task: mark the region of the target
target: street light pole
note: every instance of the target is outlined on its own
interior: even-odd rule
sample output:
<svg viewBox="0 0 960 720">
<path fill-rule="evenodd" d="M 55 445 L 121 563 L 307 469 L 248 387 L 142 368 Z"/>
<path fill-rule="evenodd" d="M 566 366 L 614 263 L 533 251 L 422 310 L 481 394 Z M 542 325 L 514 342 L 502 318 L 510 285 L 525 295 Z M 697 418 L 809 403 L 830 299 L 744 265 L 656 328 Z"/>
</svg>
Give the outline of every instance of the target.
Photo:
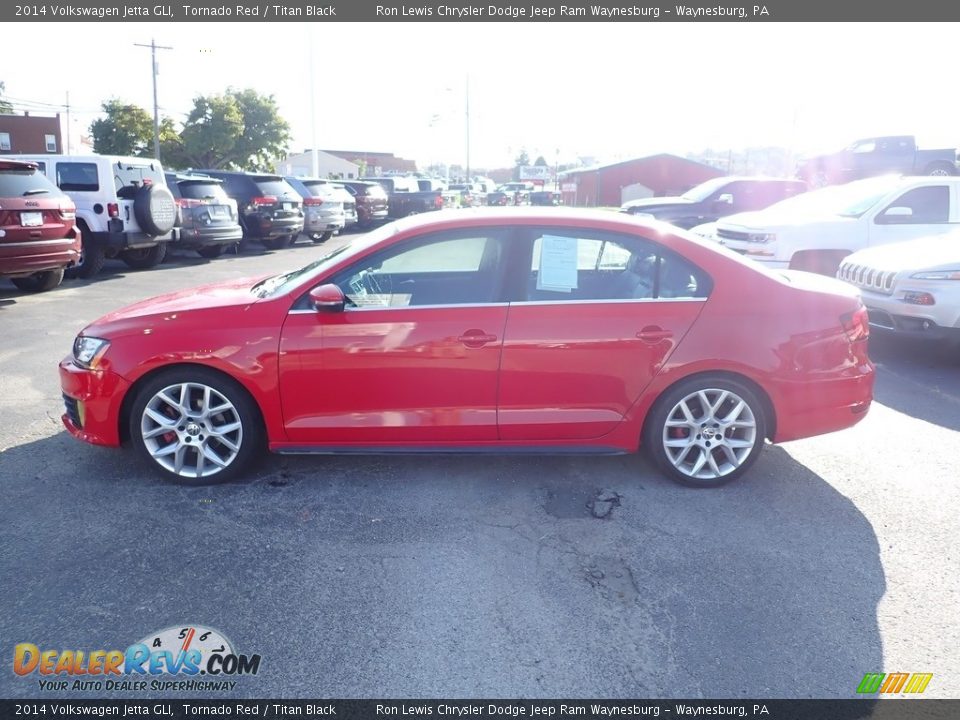
<svg viewBox="0 0 960 720">
<path fill-rule="evenodd" d="M 155 158 L 160 161 L 159 128 L 159 122 L 157 92 L 157 81 L 158 67 L 156 59 L 156 49 L 163 49 L 171 50 L 174 48 L 167 46 L 157 46 L 152 37 L 150 45 L 134 43 L 135 46 L 142 47 L 149 47 L 151 51 L 152 77 L 153 83 L 153 100 L 154 122 L 154 144 Z"/>
<path fill-rule="evenodd" d="M 466 129 L 466 182 L 470 183 L 472 179 L 470 171 L 470 113 L 469 90 L 469 74 L 467 74 L 466 79 L 465 109 Z"/>
</svg>

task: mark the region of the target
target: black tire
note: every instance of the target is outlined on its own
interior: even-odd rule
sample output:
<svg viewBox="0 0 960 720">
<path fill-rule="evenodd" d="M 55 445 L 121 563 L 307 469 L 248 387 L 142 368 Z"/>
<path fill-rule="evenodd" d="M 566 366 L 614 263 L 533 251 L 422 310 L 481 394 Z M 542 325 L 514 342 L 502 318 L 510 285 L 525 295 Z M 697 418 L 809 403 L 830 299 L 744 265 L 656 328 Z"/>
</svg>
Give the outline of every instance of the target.
<svg viewBox="0 0 960 720">
<path fill-rule="evenodd" d="M 106 256 L 105 248 L 92 239 L 92 234 L 84 222 L 77 224 L 81 232 L 82 244 L 80 258 L 77 264 L 66 270 L 66 278 L 73 278 L 88 279 L 99 273 L 105 264 Z"/>
<path fill-rule="evenodd" d="M 224 250 L 224 245 L 210 245 L 198 248 L 196 251 L 202 258 L 213 259 L 220 257 Z"/>
<path fill-rule="evenodd" d="M 645 451 L 659 470 L 676 483 L 689 487 L 700 488 L 718 487 L 739 478 L 756 460 L 763 448 L 767 423 L 765 407 L 754 390 L 745 383 L 725 377 L 707 374 L 690 378 L 670 388 L 658 399 L 645 420 L 642 442 Z M 700 391 L 709 403 L 716 403 L 712 408 L 704 407 Z M 682 412 L 681 404 L 686 406 L 689 416 Z M 734 414 L 732 418 L 724 417 L 723 413 Z"/>
<path fill-rule="evenodd" d="M 64 278 L 65 271 L 62 267 L 54 270 L 38 272 L 28 277 L 14 278 L 11 279 L 14 285 L 19 289 L 26 292 L 42 292 L 51 290 L 59 286 Z"/>
<path fill-rule="evenodd" d="M 926 168 L 924 174 L 930 176 L 955 176 L 959 173 L 957 167 L 951 163 L 945 161 L 933 163 Z"/>
<path fill-rule="evenodd" d="M 311 240 L 315 243 L 322 243 L 327 241 L 334 235 L 333 231 L 327 231 L 320 234 L 315 235 L 311 235 Z"/>
<path fill-rule="evenodd" d="M 153 268 L 162 263 L 166 256 L 167 248 L 167 244 L 163 242 L 150 247 L 124 250 L 120 255 L 121 260 L 131 268 L 141 270 Z"/>
<path fill-rule="evenodd" d="M 181 484 L 202 485 L 224 482 L 251 468 L 259 458 L 265 445 L 265 434 L 260 412 L 250 395 L 234 380 L 208 368 L 192 367 L 173 369 L 159 374 L 147 381 L 139 390 L 132 403 L 128 425 L 131 441 L 142 461 L 168 479 Z M 176 409 L 180 388 L 188 386 L 186 397 L 191 415 L 186 417 Z M 210 401 L 219 411 L 207 415 L 202 407 L 206 389 L 210 389 Z M 238 422 L 238 429 L 218 433 L 216 429 L 232 427 Z M 173 401 L 168 403 L 161 399 L 165 389 Z M 219 468 L 211 458 L 215 455 L 225 466 Z M 155 417 L 165 417 L 163 425 Z M 224 400 L 230 409 L 222 410 Z M 153 413 L 145 413 L 149 405 Z M 170 429 L 164 433 L 168 420 Z M 182 469 L 176 471 L 178 461 Z"/>
<path fill-rule="evenodd" d="M 165 185 L 151 184 L 139 187 L 134 197 L 134 215 L 142 231 L 154 236 L 160 236 L 165 235 L 171 231 L 175 225 L 177 214 L 177 205 L 171 192 Z"/>
</svg>

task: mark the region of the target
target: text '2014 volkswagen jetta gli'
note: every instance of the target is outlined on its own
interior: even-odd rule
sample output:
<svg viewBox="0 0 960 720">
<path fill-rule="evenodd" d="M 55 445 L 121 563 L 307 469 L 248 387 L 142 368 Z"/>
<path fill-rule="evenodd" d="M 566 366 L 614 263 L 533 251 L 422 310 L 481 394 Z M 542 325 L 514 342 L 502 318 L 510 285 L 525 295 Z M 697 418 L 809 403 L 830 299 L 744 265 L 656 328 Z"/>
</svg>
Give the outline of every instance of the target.
<svg viewBox="0 0 960 720">
<path fill-rule="evenodd" d="M 82 440 L 111 447 L 130 441 L 150 465 L 180 482 L 224 481 L 247 468 L 265 446 L 277 453 L 513 451 L 625 453 L 643 446 L 661 471 L 679 483 L 700 487 L 720 485 L 742 474 L 756 459 L 766 440 L 780 442 L 847 428 L 863 418 L 871 402 L 874 371 L 866 353 L 868 322 L 855 290 L 833 279 L 803 273 L 767 271 L 727 250 L 663 225 L 597 211 L 551 209 L 445 211 L 391 223 L 291 273 L 193 288 L 147 300 L 105 316 L 84 329 L 60 367 L 67 430 Z"/>
</svg>

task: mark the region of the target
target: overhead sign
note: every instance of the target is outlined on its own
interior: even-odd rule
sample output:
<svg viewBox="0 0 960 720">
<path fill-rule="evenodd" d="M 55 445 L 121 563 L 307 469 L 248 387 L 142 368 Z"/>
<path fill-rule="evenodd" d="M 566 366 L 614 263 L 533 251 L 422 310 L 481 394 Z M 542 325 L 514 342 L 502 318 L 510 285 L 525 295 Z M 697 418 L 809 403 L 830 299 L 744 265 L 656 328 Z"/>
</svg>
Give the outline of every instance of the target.
<svg viewBox="0 0 960 720">
<path fill-rule="evenodd" d="M 519 180 L 546 180 L 551 177 L 550 168 L 546 166 L 519 166 Z"/>
</svg>

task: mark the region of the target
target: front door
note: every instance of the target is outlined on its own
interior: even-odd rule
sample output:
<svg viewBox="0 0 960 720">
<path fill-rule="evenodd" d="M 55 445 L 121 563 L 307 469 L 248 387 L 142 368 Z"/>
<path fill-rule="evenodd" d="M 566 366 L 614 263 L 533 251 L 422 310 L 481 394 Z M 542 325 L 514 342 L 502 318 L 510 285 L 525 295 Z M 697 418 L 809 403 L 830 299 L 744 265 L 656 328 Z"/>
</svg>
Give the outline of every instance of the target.
<svg viewBox="0 0 960 720">
<path fill-rule="evenodd" d="M 349 306 L 342 312 L 319 312 L 296 305 L 286 320 L 281 341 L 281 395 L 288 440 L 306 445 L 387 446 L 394 444 L 446 445 L 496 439 L 496 387 L 508 304 L 499 300 L 503 241 L 498 231 L 483 229 L 470 232 L 440 232 L 407 240 L 361 260 L 332 279 L 345 293 Z"/>
</svg>

